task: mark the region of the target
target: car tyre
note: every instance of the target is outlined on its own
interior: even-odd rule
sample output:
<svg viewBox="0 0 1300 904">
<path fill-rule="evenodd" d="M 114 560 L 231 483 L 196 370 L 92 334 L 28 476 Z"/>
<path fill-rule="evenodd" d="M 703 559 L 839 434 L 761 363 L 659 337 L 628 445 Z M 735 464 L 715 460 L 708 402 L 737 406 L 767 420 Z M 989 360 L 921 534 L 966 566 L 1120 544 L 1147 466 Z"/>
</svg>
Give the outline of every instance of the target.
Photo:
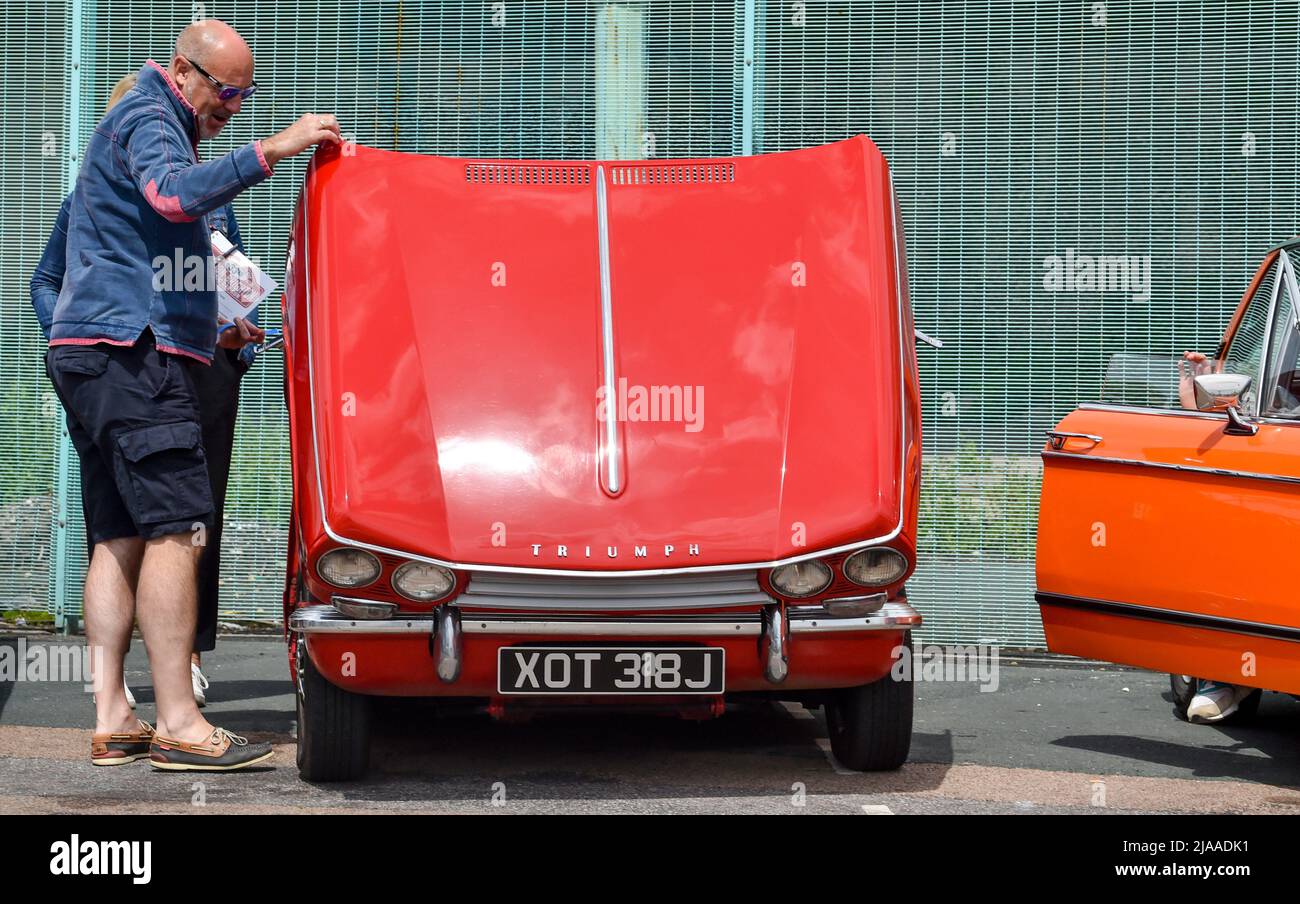
<svg viewBox="0 0 1300 904">
<path fill-rule="evenodd" d="M 368 697 L 341 689 L 327 680 L 319 673 L 306 652 L 304 639 L 299 638 L 297 645 L 297 763 L 301 779 L 313 782 L 328 782 L 354 780 L 362 777 L 368 769 L 370 724 L 370 701 Z"/>
<path fill-rule="evenodd" d="M 842 765 L 858 771 L 881 771 L 898 769 L 907 760 L 911 743 L 914 703 L 914 689 L 910 665 L 912 645 L 911 634 L 907 632 L 903 643 L 908 652 L 908 666 L 902 679 L 895 679 L 894 671 L 871 683 L 833 691 L 824 706 L 832 753 Z"/>
<path fill-rule="evenodd" d="M 1198 679 L 1190 676 L 1170 674 L 1170 683 L 1175 713 L 1180 720 L 1187 721 L 1187 711 L 1191 701 L 1195 695 Z M 1262 690 L 1256 689 L 1239 702 L 1237 710 L 1225 719 L 1215 724 L 1225 724 L 1252 719 L 1256 716 L 1262 697 Z"/>
</svg>

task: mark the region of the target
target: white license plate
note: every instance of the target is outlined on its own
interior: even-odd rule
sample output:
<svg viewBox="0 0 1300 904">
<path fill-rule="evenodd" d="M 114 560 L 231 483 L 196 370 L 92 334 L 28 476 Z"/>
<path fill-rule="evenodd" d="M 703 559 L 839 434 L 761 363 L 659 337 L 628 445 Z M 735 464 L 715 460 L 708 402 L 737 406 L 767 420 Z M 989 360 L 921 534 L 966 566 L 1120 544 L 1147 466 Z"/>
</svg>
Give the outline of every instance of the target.
<svg viewBox="0 0 1300 904">
<path fill-rule="evenodd" d="M 723 693 L 725 686 L 725 652 L 724 648 L 694 647 L 505 647 L 498 650 L 498 693 L 505 695 L 666 695 L 715 695 Z"/>
</svg>

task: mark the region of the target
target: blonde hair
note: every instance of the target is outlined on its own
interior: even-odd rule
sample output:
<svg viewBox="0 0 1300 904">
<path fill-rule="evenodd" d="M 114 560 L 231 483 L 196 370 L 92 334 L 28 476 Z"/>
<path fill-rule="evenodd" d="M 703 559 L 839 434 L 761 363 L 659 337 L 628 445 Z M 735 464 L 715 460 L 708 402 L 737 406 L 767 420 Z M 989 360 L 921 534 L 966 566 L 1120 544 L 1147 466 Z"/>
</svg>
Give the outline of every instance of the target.
<svg viewBox="0 0 1300 904">
<path fill-rule="evenodd" d="M 133 73 L 122 78 L 116 83 L 111 92 L 106 105 L 105 114 L 114 107 L 130 89 L 134 87 L 137 81 L 137 75 Z"/>
</svg>

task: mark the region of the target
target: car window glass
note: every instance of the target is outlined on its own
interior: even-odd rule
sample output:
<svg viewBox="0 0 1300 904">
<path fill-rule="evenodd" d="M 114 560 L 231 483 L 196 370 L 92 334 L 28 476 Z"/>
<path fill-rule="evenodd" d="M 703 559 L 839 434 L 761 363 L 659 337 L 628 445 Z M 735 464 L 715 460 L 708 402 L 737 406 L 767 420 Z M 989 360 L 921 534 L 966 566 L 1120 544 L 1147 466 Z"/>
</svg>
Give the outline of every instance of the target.
<svg viewBox="0 0 1300 904">
<path fill-rule="evenodd" d="M 1298 357 L 1300 353 L 1300 324 L 1297 320 L 1297 300 L 1292 292 L 1290 280 L 1282 280 L 1269 337 L 1269 350 L 1267 367 L 1260 397 L 1264 416 L 1300 419 L 1300 382 L 1297 378 Z M 1294 255 L 1289 258 L 1293 270 L 1298 262 Z"/>
<path fill-rule="evenodd" d="M 1233 335 L 1223 360 L 1222 373 L 1247 375 L 1252 377 L 1252 386 L 1242 398 L 1242 411 L 1248 415 L 1256 413 L 1261 364 L 1267 330 L 1269 307 L 1279 276 L 1279 263 L 1274 263 L 1254 293 L 1240 323 Z"/>
<path fill-rule="evenodd" d="M 1106 403 L 1157 409 L 1173 409 L 1181 407 L 1179 397 L 1179 356 L 1174 354 L 1157 355 L 1136 351 L 1122 351 L 1110 355 L 1101 376 L 1099 400 Z"/>
<path fill-rule="evenodd" d="M 1191 363 L 1183 361 L 1181 350 L 1195 346 L 1195 338 L 1188 338 L 1183 345 L 1175 339 L 1175 352 L 1162 354 L 1138 351 L 1122 351 L 1111 354 L 1102 372 L 1099 398 L 1102 402 L 1155 409 L 1194 408 L 1190 383 L 1183 384 L 1180 398 L 1180 376 L 1193 373 Z M 1208 355 L 1207 360 L 1198 366 L 1196 372 L 1224 372 L 1251 376 L 1252 384 L 1241 400 L 1242 413 L 1254 414 L 1256 410 L 1270 305 L 1280 269 L 1275 262 L 1260 281 L 1234 334 L 1222 363 L 1208 356 L 1213 353 L 1207 348 L 1197 349 Z M 1296 350 L 1291 349 L 1293 363 Z"/>
</svg>

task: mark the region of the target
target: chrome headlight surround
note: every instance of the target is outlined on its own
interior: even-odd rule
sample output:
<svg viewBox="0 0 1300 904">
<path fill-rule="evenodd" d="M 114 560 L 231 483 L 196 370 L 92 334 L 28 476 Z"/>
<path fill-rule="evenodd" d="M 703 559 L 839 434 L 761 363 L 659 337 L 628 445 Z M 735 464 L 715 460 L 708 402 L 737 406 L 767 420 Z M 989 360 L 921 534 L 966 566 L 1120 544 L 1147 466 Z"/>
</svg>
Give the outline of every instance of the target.
<svg viewBox="0 0 1300 904">
<path fill-rule="evenodd" d="M 845 559 L 842 569 L 846 578 L 859 586 L 878 588 L 896 583 L 903 578 L 909 568 L 909 561 L 904 554 L 890 547 L 881 546 L 864 549 L 857 552 Z"/>
<path fill-rule="evenodd" d="M 428 563 L 411 561 L 405 563 L 397 568 L 392 577 L 393 588 L 403 597 L 414 602 L 431 603 L 443 599 L 452 593 L 456 586 L 456 577 L 451 571 L 441 566 Z"/>
<path fill-rule="evenodd" d="M 819 560 L 808 560 L 776 567 L 769 574 L 768 579 L 773 588 L 783 596 L 799 599 L 812 596 L 826 589 L 833 581 L 833 572 L 830 566 Z"/>
<path fill-rule="evenodd" d="M 353 589 L 366 586 L 375 582 L 382 574 L 382 565 L 379 559 L 367 551 L 350 547 L 340 547 L 327 552 L 318 558 L 316 564 L 316 574 L 329 585 L 346 589 Z"/>
</svg>

